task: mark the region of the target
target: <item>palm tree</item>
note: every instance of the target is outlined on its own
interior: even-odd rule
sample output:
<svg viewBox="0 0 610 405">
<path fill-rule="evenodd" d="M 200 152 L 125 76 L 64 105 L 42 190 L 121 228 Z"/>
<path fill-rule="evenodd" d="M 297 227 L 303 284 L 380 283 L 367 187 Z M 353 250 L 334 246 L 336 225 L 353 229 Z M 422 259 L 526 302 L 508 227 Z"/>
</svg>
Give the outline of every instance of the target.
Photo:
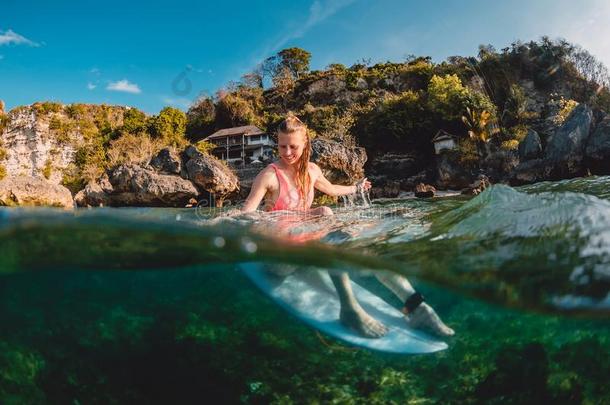
<svg viewBox="0 0 610 405">
<path fill-rule="evenodd" d="M 476 143 L 479 150 L 479 154 L 482 155 L 487 152 L 487 144 L 493 135 L 499 132 L 499 129 L 495 122 L 495 120 L 491 113 L 485 110 L 479 112 L 466 106 L 466 114 L 462 116 L 462 120 L 466 127 L 470 138 Z"/>
</svg>

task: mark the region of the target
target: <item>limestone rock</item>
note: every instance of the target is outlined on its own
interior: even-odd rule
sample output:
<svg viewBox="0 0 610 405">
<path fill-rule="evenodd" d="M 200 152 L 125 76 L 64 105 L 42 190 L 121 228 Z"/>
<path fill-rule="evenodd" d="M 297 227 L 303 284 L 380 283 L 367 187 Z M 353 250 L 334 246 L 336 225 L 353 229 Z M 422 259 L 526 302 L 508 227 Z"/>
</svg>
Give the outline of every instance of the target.
<svg viewBox="0 0 610 405">
<path fill-rule="evenodd" d="M 510 185 L 518 185 L 529 184 L 550 179 L 555 168 L 554 163 L 547 159 L 534 159 L 522 163 L 518 165 L 511 175 L 510 180 Z"/>
<path fill-rule="evenodd" d="M 480 175 L 473 183 L 463 190 L 462 189 L 461 194 L 466 195 L 477 195 L 492 185 L 488 177 L 484 175 Z"/>
<path fill-rule="evenodd" d="M 389 178 L 400 180 L 410 177 L 420 172 L 423 167 L 422 163 L 418 157 L 411 153 L 384 153 L 373 157 L 370 162 L 370 172 L 372 177 L 379 175 L 387 176 Z"/>
<path fill-rule="evenodd" d="M 77 193 L 74 198 L 75 202 L 78 206 L 111 206 L 112 202 L 110 194 L 114 191 L 106 173 L 96 182 L 89 182 L 85 187 L 85 188 Z"/>
<path fill-rule="evenodd" d="M 321 138 L 315 138 L 312 142 L 312 161 L 318 165 L 322 170 L 326 178 L 333 183 L 337 183 L 352 184 L 356 181 L 364 178 L 364 165 L 367 161 L 367 157 L 365 149 L 360 147 L 348 147 L 337 142 Z"/>
<path fill-rule="evenodd" d="M 150 164 L 153 168 L 162 173 L 169 174 L 180 174 L 182 167 L 182 162 L 180 157 L 173 149 L 169 148 L 165 148 L 160 151 L 151 159 Z"/>
<path fill-rule="evenodd" d="M 231 193 L 235 191 L 239 188 L 239 182 L 237 177 L 229 167 L 224 164 L 218 159 L 210 155 L 204 154 L 199 154 L 187 161 L 186 168 L 190 180 L 197 186 L 213 195 L 217 205 L 221 206 L 224 199 Z"/>
<path fill-rule="evenodd" d="M 580 104 L 573 110 L 564 123 L 550 138 L 547 143 L 544 153 L 544 158 L 552 163 L 555 167 L 553 172 L 554 178 L 559 178 L 572 177 L 580 175 L 584 172 L 583 161 L 585 148 L 593 117 L 592 111 L 586 104 Z"/>
<path fill-rule="evenodd" d="M 136 165 L 120 165 L 113 169 L 109 175 L 109 181 L 112 185 L 113 189 L 110 204 L 115 205 L 142 206 L 165 206 L 182 207 L 192 198 L 196 197 L 199 193 L 193 183 L 178 176 L 159 174 L 152 170 L 143 168 Z"/>
<path fill-rule="evenodd" d="M 42 177 L 44 172 L 51 183 L 59 184 L 62 180 L 62 171 L 68 167 L 74 160 L 76 149 L 72 144 L 62 143 L 53 133 L 49 127 L 51 116 L 38 116 L 33 106 L 28 106 L 15 109 L 8 113 L 8 121 L 5 129 L 0 135 L 0 143 L 7 153 L 6 158 L 2 163 L 9 175 Z M 75 143 L 83 137 L 75 133 Z M 59 118 L 60 113 L 51 113 Z"/>
<path fill-rule="evenodd" d="M 606 115 L 599 123 L 594 131 L 590 136 L 587 143 L 585 153 L 589 168 L 596 174 L 610 174 L 610 115 Z"/>
<path fill-rule="evenodd" d="M 530 129 L 527 134 L 523 141 L 519 143 L 519 148 L 518 146 L 520 160 L 523 162 L 524 161 L 535 159 L 540 157 L 542 152 L 542 146 L 541 142 L 540 137 L 536 131 Z"/>
<path fill-rule="evenodd" d="M 468 186 L 474 180 L 474 176 L 468 171 L 464 169 L 464 166 L 451 154 L 445 153 L 437 156 L 436 175 L 436 187 L 440 189 L 462 189 Z"/>
<path fill-rule="evenodd" d="M 414 189 L 415 197 L 422 198 L 429 198 L 434 197 L 436 190 L 436 188 L 430 185 L 420 183 L 416 185 Z"/>
<path fill-rule="evenodd" d="M 52 183 L 41 177 L 25 176 L 9 176 L 0 181 L 0 206 L 50 206 L 66 208 L 74 208 L 74 203 L 70 191 L 63 186 Z"/>
</svg>

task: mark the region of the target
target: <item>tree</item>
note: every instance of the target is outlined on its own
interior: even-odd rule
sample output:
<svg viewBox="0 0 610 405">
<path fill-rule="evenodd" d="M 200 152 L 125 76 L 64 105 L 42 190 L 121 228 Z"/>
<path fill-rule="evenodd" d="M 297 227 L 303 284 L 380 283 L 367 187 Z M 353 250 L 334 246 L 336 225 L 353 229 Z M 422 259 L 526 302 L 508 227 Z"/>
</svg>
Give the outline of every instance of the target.
<svg viewBox="0 0 610 405">
<path fill-rule="evenodd" d="M 136 134 L 141 133 L 146 131 L 147 123 L 147 118 L 145 113 L 135 108 L 130 108 L 124 113 L 123 120 L 122 131 L 128 133 L 132 134 Z"/>
<path fill-rule="evenodd" d="M 483 110 L 479 111 L 466 107 L 466 114 L 462 116 L 462 120 L 466 127 L 467 128 L 469 137 L 477 144 L 480 155 L 483 155 L 487 150 L 487 144 L 493 135 L 497 134 L 500 131 L 495 122 L 493 115 L 488 111 Z"/>
<path fill-rule="evenodd" d="M 215 128 L 216 110 L 214 102 L 210 97 L 204 96 L 195 101 L 189 108 L 186 114 L 187 121 L 186 126 L 186 136 L 190 141 L 195 142 L 211 134 Z"/>
<path fill-rule="evenodd" d="M 454 74 L 442 76 L 433 75 L 428 85 L 428 104 L 430 109 L 440 115 L 441 119 L 446 121 L 450 121 L 461 118 L 469 93 L 468 89 L 463 86 L 458 76 Z"/>
<path fill-rule="evenodd" d="M 293 77 L 297 79 L 304 73 L 308 72 L 310 68 L 311 53 L 307 51 L 297 47 L 289 48 L 280 51 L 278 54 L 281 59 L 280 65 L 286 68 L 292 73 Z"/>
<path fill-rule="evenodd" d="M 151 131 L 154 137 L 161 139 L 164 144 L 178 147 L 183 146 L 187 143 L 185 138 L 186 124 L 187 120 L 184 112 L 178 109 L 171 107 L 165 107 L 160 112 L 152 121 L 152 126 Z"/>
<path fill-rule="evenodd" d="M 277 54 L 266 59 L 260 68 L 261 75 L 264 76 L 270 77 L 273 82 L 278 75 L 285 75 L 287 73 L 295 80 L 300 78 L 304 73 L 309 72 L 310 66 L 311 53 L 300 48 L 295 47 L 282 50 Z"/>
</svg>

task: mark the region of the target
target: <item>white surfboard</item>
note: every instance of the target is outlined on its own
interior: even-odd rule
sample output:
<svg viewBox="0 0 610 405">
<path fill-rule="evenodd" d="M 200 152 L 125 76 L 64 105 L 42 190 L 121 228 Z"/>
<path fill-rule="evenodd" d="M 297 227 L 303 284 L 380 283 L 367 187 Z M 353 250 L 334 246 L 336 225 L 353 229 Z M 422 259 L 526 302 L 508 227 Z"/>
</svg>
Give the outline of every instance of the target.
<svg viewBox="0 0 610 405">
<path fill-rule="evenodd" d="M 357 299 L 365 311 L 388 327 L 389 331 L 382 338 L 364 338 L 341 323 L 339 319 L 340 303 L 333 284 L 326 271 L 307 270 L 294 272 L 283 279 L 266 270 L 262 263 L 244 263 L 239 266 L 253 282 L 258 287 L 286 310 L 307 324 L 333 337 L 354 345 L 384 352 L 410 354 L 431 353 L 446 349 L 447 343 L 439 341 L 420 331 L 409 328 L 404 319 L 404 315 L 400 311 L 352 281 L 352 288 Z"/>
</svg>

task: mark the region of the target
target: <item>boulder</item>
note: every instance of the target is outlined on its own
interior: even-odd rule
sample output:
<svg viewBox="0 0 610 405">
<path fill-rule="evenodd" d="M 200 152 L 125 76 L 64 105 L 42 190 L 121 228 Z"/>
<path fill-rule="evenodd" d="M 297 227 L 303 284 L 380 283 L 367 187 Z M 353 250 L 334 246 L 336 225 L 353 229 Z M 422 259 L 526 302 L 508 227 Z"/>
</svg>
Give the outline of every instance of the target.
<svg viewBox="0 0 610 405">
<path fill-rule="evenodd" d="M 514 186 L 533 183 L 550 179 L 555 168 L 554 163 L 547 159 L 533 159 L 519 164 L 512 173 L 509 180 L 510 184 Z"/>
<path fill-rule="evenodd" d="M 434 197 L 436 190 L 433 186 L 421 183 L 420 183 L 416 185 L 414 189 L 415 197 L 422 198 L 429 198 Z"/>
<path fill-rule="evenodd" d="M 610 174 L 610 115 L 603 117 L 592 134 L 590 136 L 587 143 L 585 153 L 587 164 L 593 173 L 606 175 Z"/>
<path fill-rule="evenodd" d="M 119 165 L 110 172 L 108 178 L 109 182 L 112 186 L 112 190 L 108 195 L 109 199 L 107 204 L 114 206 L 160 206 L 183 207 L 191 198 L 195 198 L 200 194 L 193 183 L 178 176 L 159 174 L 152 170 L 135 165 Z M 91 188 L 95 193 L 100 190 Z"/>
<path fill-rule="evenodd" d="M 525 138 L 520 142 L 518 148 L 520 161 L 524 162 L 525 161 L 540 158 L 542 151 L 542 146 L 541 142 L 540 137 L 536 131 L 530 129 L 527 134 Z"/>
<path fill-rule="evenodd" d="M 479 175 L 478 179 L 474 181 L 471 185 L 461 191 L 461 195 L 478 195 L 487 188 L 491 186 L 491 183 L 489 179 L 486 175 Z"/>
<path fill-rule="evenodd" d="M 400 187 L 400 181 L 394 180 L 389 180 L 380 178 L 374 182 L 370 191 L 371 198 L 395 198 L 399 196 L 401 190 Z"/>
<path fill-rule="evenodd" d="M 150 161 L 150 165 L 159 172 L 167 174 L 181 174 L 182 162 L 180 156 L 173 149 L 169 148 L 164 148 L 155 155 Z"/>
<path fill-rule="evenodd" d="M 420 159 L 415 155 L 411 153 L 384 153 L 372 157 L 369 165 L 371 174 L 372 176 L 379 175 L 387 176 L 389 178 L 397 180 L 401 180 L 412 176 L 422 171 L 423 165 Z M 413 187 L 408 188 L 412 189 Z"/>
<path fill-rule="evenodd" d="M 561 127 L 548 139 L 546 147 L 544 151 L 544 158 L 554 165 L 553 178 L 562 178 L 579 176 L 584 173 L 583 159 L 587 140 L 591 126 L 593 117 L 593 112 L 586 104 L 579 104 L 572 112 Z"/>
<path fill-rule="evenodd" d="M 188 178 L 197 186 L 211 194 L 216 203 L 216 206 L 222 206 L 224 199 L 231 193 L 239 189 L 239 182 L 237 177 L 233 171 L 219 159 L 207 154 L 193 154 L 194 157 L 187 161 L 185 166 L 188 173 Z M 185 154 L 189 153 L 185 150 Z"/>
<path fill-rule="evenodd" d="M 60 207 L 69 209 L 74 207 L 74 202 L 70 191 L 62 185 L 55 184 L 48 181 L 42 177 L 22 176 L 9 176 L 0 181 L 0 206 L 47 206 Z"/>
<path fill-rule="evenodd" d="M 96 181 L 89 182 L 84 189 L 79 191 L 74 198 L 76 204 L 81 207 L 92 206 L 108 206 L 112 205 L 110 194 L 113 192 L 113 187 L 108 178 L 108 175 L 105 173 Z"/>
<path fill-rule="evenodd" d="M 312 155 L 311 160 L 321 168 L 326 178 L 333 183 L 338 183 L 351 184 L 364 177 L 364 165 L 367 161 L 367 157 L 365 149 L 360 147 L 348 147 L 337 142 L 321 138 L 315 138 L 312 142 Z"/>
<path fill-rule="evenodd" d="M 463 189 L 473 182 L 475 178 L 472 173 L 468 170 L 457 160 L 456 156 L 450 153 L 443 153 L 437 156 L 436 173 L 436 187 L 439 189 Z"/>
</svg>

